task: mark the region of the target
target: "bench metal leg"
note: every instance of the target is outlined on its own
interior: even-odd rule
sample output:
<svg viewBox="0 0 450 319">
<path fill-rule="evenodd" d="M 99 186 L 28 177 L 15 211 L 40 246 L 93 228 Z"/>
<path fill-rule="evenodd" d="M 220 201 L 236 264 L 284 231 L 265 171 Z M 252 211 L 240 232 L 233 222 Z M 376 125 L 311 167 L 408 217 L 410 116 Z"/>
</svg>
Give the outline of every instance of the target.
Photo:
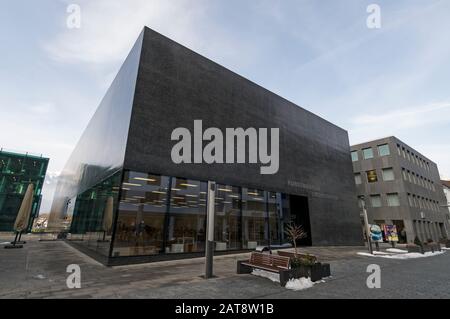
<svg viewBox="0 0 450 319">
<path fill-rule="evenodd" d="M 253 269 L 253 268 L 247 265 L 241 264 L 244 262 L 249 262 L 246 260 L 244 261 L 238 261 L 237 264 L 237 274 L 248 274 L 252 273 Z"/>
<path fill-rule="evenodd" d="M 291 279 L 292 275 L 290 270 L 281 270 L 279 271 L 280 281 L 280 285 L 283 287 L 285 287 L 286 283 Z"/>
</svg>

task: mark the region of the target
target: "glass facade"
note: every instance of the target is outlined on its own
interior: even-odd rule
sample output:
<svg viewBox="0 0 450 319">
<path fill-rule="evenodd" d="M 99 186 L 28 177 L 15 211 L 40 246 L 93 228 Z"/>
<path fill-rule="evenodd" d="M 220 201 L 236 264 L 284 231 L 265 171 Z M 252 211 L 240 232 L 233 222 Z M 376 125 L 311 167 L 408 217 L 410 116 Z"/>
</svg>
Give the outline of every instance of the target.
<svg viewBox="0 0 450 319">
<path fill-rule="evenodd" d="M 236 187 L 218 184 L 216 189 L 215 220 L 215 233 L 216 251 L 241 249 L 241 233 L 242 229 L 241 216 L 241 187 Z"/>
<path fill-rule="evenodd" d="M 80 244 L 105 256 L 109 256 L 110 244 L 114 220 L 114 213 L 118 206 L 118 198 L 121 175 L 121 171 L 113 175 L 102 182 L 80 194 L 76 199 L 72 199 L 68 206 L 67 222 L 71 222 L 70 233 L 71 231 L 71 240 L 79 241 Z"/>
<path fill-rule="evenodd" d="M 13 226 L 29 183 L 33 183 L 35 188 L 29 228 L 30 232 L 33 222 L 39 211 L 41 200 L 41 193 L 47 169 L 49 159 L 28 154 L 19 154 L 0 150 L 0 231 L 8 232 L 13 231 Z"/>
<path fill-rule="evenodd" d="M 192 253 L 200 253 L 205 252 L 207 203 L 207 182 L 176 177 L 165 176 L 129 171 L 121 171 L 78 196 L 74 205 L 71 229 L 71 238 L 80 242 L 80 244 L 103 255 L 112 257 L 143 256 L 151 256 Z M 229 185 L 217 184 L 215 198 L 215 219 L 214 238 L 216 251 L 229 251 L 255 248 L 260 245 L 278 245 L 284 243 L 284 223 L 290 222 L 288 205 L 281 204 L 289 200 L 289 196 L 284 194 Z M 105 227 L 105 220 L 110 220 L 116 227 Z"/>
</svg>

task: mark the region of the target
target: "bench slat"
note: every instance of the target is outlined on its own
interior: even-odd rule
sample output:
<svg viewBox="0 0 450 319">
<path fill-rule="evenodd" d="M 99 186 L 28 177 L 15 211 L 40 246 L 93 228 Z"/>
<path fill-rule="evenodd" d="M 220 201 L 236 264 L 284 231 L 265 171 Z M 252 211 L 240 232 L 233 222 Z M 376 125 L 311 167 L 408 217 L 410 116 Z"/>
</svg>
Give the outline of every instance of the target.
<svg viewBox="0 0 450 319">
<path fill-rule="evenodd" d="M 274 255 L 252 252 L 249 262 L 245 263 L 247 265 L 255 268 L 259 268 L 277 272 L 281 269 L 289 269 L 289 265 L 290 257 Z"/>
</svg>

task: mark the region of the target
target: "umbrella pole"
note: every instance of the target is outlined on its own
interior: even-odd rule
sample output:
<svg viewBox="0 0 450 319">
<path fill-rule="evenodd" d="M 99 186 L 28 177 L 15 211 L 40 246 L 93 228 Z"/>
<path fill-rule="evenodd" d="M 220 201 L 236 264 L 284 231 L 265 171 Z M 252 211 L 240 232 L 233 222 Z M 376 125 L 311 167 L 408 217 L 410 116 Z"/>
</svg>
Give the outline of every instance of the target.
<svg viewBox="0 0 450 319">
<path fill-rule="evenodd" d="M 18 245 L 18 237 L 20 232 L 17 231 L 15 235 L 15 237 L 14 241 L 9 244 L 4 246 L 5 249 L 16 249 L 23 248 L 23 246 L 22 245 Z"/>
<path fill-rule="evenodd" d="M 20 231 L 19 234 L 19 238 L 17 240 L 17 244 L 26 244 L 26 242 L 25 241 L 21 241 L 21 239 L 23 231 Z"/>
<path fill-rule="evenodd" d="M 16 244 L 18 240 L 19 233 L 22 233 L 20 232 L 16 232 L 15 238 L 13 244 L 12 242 L 13 246 L 16 246 Z"/>
<path fill-rule="evenodd" d="M 104 231 L 103 237 L 103 241 L 105 241 L 106 237 L 106 231 Z"/>
</svg>

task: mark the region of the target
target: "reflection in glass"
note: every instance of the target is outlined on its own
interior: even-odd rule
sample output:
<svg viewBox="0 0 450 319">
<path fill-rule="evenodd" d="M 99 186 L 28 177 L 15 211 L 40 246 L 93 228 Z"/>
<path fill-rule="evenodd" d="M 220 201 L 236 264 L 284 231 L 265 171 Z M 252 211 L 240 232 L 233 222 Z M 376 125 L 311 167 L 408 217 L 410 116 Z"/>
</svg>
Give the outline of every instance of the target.
<svg viewBox="0 0 450 319">
<path fill-rule="evenodd" d="M 268 212 L 269 220 L 270 242 L 271 245 L 277 245 L 281 244 L 281 228 L 280 230 L 281 223 L 281 219 L 279 209 L 279 203 L 278 205 L 279 200 L 276 193 L 272 192 L 267 192 L 268 200 Z"/>
<path fill-rule="evenodd" d="M 83 245 L 103 255 L 109 255 L 114 217 L 115 209 L 116 211 L 121 172 L 118 172 L 114 175 L 79 195 L 75 200 L 73 211 L 73 215 L 67 216 L 69 224 L 71 221 L 71 227 L 70 229 L 71 235 L 70 239 L 78 241 Z"/>
<path fill-rule="evenodd" d="M 163 250 L 164 232 L 164 225 L 167 206 L 167 196 L 169 184 L 169 178 L 164 176 L 152 175 L 130 171 L 125 172 L 123 182 L 121 188 L 121 196 L 119 208 L 119 214 L 117 222 L 113 256 L 150 255 L 158 254 Z"/>
<path fill-rule="evenodd" d="M 168 240 L 165 249 L 165 253 L 175 253 L 198 252 L 204 251 L 205 247 L 206 231 L 206 199 L 207 183 L 203 182 L 178 178 L 172 178 L 171 201 L 168 228 L 167 230 L 168 234 L 167 236 Z"/>
<path fill-rule="evenodd" d="M 266 223 L 266 219 L 267 213 L 266 209 L 265 192 L 261 190 L 243 188 L 242 194 L 243 234 L 243 248 L 250 249 L 254 249 L 260 245 L 268 245 L 268 226 Z"/>
<path fill-rule="evenodd" d="M 241 248 L 241 210 L 240 208 L 241 192 L 239 187 L 227 186 L 218 184 L 216 189 L 215 210 L 215 237 L 216 245 L 215 247 L 217 251 L 232 250 Z"/>
</svg>

